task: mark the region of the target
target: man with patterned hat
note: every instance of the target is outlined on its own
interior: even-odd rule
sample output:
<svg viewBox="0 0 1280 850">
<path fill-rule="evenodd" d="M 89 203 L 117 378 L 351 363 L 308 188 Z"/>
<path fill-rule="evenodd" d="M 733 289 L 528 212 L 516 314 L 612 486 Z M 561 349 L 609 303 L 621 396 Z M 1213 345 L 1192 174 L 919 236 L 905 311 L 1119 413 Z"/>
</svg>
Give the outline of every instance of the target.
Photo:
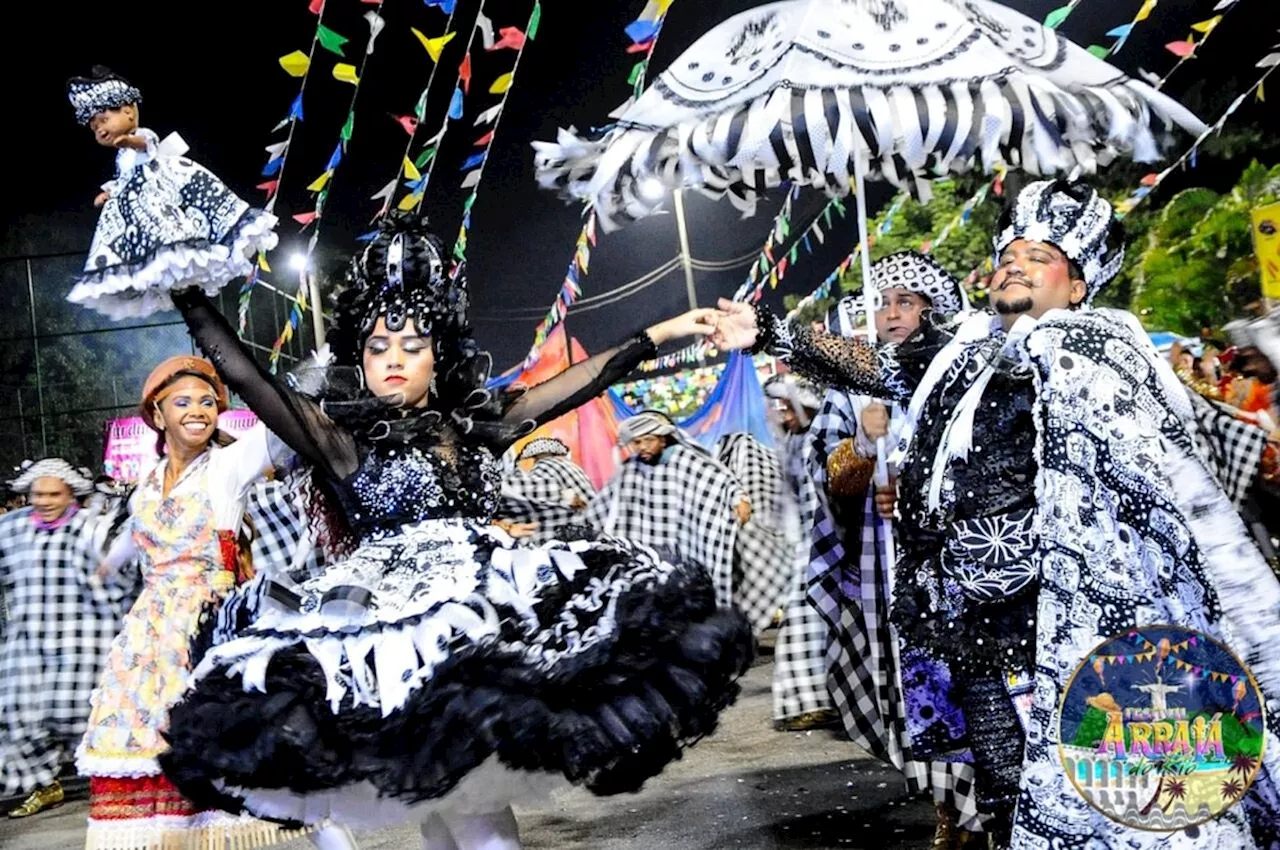
<svg viewBox="0 0 1280 850">
<path fill-rule="evenodd" d="M 831 630 L 826 659 L 827 682 L 845 729 L 852 741 L 902 772 L 910 792 L 930 790 L 939 818 L 933 847 L 939 850 L 966 846 L 981 829 L 983 820 L 972 792 L 973 772 L 965 763 L 911 759 L 904 697 L 898 686 L 900 661 L 890 615 L 891 587 L 886 548 L 895 543 L 875 511 L 873 474 L 879 437 L 892 447 L 905 422 L 905 404 L 835 386 L 828 390 L 810 431 L 810 468 L 819 500 L 807 584 L 808 598 Z M 888 343 L 902 343 L 922 326 L 945 326 L 970 307 L 963 285 L 933 258 L 914 252 L 897 252 L 875 261 L 871 267 L 871 302 L 878 339 Z M 863 294 L 841 299 L 839 334 L 848 338 L 860 333 L 851 318 L 868 315 Z"/>
<path fill-rule="evenodd" d="M 529 542 L 539 544 L 555 538 L 568 526 L 583 523 L 583 514 L 596 490 L 584 471 L 572 459 L 569 448 L 558 439 L 544 437 L 530 440 L 516 457 L 516 467 L 504 475 L 502 487 L 502 501 L 499 511 L 500 523 L 509 533 L 525 531 Z"/>
<path fill-rule="evenodd" d="M 1155 834 L 1119 823 L 1090 806 L 1067 779 L 1060 755 L 1058 713 L 1072 676 L 1101 642 L 1151 622 L 1192 629 L 1219 639 L 1246 660 L 1267 701 L 1280 700 L 1280 586 L 1197 449 L 1187 392 L 1131 314 L 1088 304 L 1122 267 L 1123 238 L 1111 205 L 1087 184 L 1058 180 L 1030 183 L 1003 214 L 994 241 L 998 262 L 989 288 L 994 312 L 979 312 L 950 330 L 928 325 L 902 343 L 879 346 L 784 326 L 766 313 L 725 303 L 715 344 L 726 349 L 763 342 L 798 369 L 855 390 L 910 403 L 896 458 L 901 464 L 893 621 L 898 633 L 912 757 L 969 762 L 980 804 L 992 816 L 997 846 L 1084 848 L 1272 848 L 1280 823 L 1274 778 L 1280 775 L 1280 753 L 1267 751 L 1243 802 L 1187 833 Z M 1280 722 L 1268 712 L 1267 731 L 1280 734 Z"/>
<path fill-rule="evenodd" d="M 631 454 L 586 508 L 586 521 L 603 532 L 647 545 L 683 562 L 699 564 L 713 579 L 718 605 L 729 608 L 735 600 L 733 579 L 735 548 L 739 527 L 747 522 L 751 512 L 746 493 L 734 475 L 660 411 L 645 411 L 621 422 L 617 443 Z"/>
<path fill-rule="evenodd" d="M 101 558 L 99 526 L 110 525 L 114 513 L 83 509 L 79 501 L 94 491 L 91 475 L 56 457 L 28 464 L 9 487 L 27 496 L 31 506 L 0 516 L 0 579 L 9 614 L 0 651 L 0 797 L 28 794 L 24 802 L 9 812 L 10 818 L 26 817 L 62 803 L 64 794 L 58 778 L 84 731 L 90 710 L 89 699 L 111 643 L 132 600 L 131 583 L 105 584 L 94 574 Z"/>
</svg>

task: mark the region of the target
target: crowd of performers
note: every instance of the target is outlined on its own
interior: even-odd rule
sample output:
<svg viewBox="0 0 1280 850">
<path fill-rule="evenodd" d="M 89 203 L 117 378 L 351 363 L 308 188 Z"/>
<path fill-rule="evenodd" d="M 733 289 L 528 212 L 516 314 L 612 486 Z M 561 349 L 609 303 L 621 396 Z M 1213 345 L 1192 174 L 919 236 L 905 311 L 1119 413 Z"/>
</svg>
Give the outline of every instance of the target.
<svg viewBox="0 0 1280 850">
<path fill-rule="evenodd" d="M 55 458 L 32 464 L 12 483 L 32 504 L 0 517 L 0 561 L 8 610 L 0 666 L 0 774 L 22 817 L 61 801 L 58 777 L 69 762 L 90 781 L 88 850 L 263 847 L 303 833 L 321 850 L 356 847 L 350 829 L 417 823 L 426 850 L 515 850 L 521 843 L 512 807 L 576 785 L 600 796 L 635 791 L 716 726 L 766 629 L 778 624 L 773 713 L 782 729 L 833 723 L 938 803 L 937 848 L 1274 848 L 1280 845 L 1280 752 L 1269 746 L 1241 803 L 1191 831 L 1146 834 L 1108 819 L 1076 793 L 1059 763 L 1057 713 L 1071 673 L 1102 640 L 1150 622 L 1193 628 L 1225 641 L 1250 667 L 1267 701 L 1267 731 L 1280 733 L 1280 585 L 1269 565 L 1268 462 L 1280 336 L 1270 319 L 1232 326 L 1236 369 L 1266 389 L 1236 402 L 1175 371 L 1129 314 L 1090 305 L 1119 270 L 1124 248 L 1112 207 L 1084 182 L 1035 181 L 1013 198 L 993 235 L 992 309 L 973 309 L 958 281 L 928 257 L 904 252 L 875 262 L 865 303 L 823 328 L 785 323 L 763 307 L 725 301 L 654 325 L 537 386 L 490 391 L 490 360 L 471 335 L 467 276 L 417 214 L 391 214 L 352 261 L 327 351 L 280 378 L 263 371 L 209 298 L 275 240 L 273 216 L 250 208 L 206 170 L 138 124 L 139 91 L 102 68 L 68 87 L 78 118 L 119 155 L 88 264 L 70 298 L 116 317 L 176 308 L 205 357 L 178 356 L 157 365 L 140 392 L 140 413 L 156 433 L 158 457 L 127 493 L 94 490 L 87 473 Z M 740 433 L 704 448 L 659 411 L 623 421 L 618 441 L 629 457 L 598 492 L 556 440 L 521 438 L 600 394 L 667 343 L 700 335 L 725 350 L 768 351 L 791 369 L 767 382 L 780 450 Z M 233 392 L 256 413 L 260 424 L 234 440 L 217 427 Z M 870 309 L 880 345 L 856 335 L 848 315 Z"/>
</svg>

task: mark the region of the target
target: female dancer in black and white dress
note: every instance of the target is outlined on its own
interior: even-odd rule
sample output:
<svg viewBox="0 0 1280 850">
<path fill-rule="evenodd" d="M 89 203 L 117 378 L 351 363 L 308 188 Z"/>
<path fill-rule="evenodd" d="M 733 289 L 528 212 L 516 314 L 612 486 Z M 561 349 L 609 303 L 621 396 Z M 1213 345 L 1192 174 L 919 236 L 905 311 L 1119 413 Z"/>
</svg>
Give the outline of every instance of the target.
<svg viewBox="0 0 1280 850">
<path fill-rule="evenodd" d="M 491 365 L 470 335 L 465 278 L 446 274 L 443 245 L 415 217 L 398 216 L 386 222 L 357 263 L 340 307 L 333 364 L 314 380 L 284 386 L 261 371 L 211 304 L 197 289 L 173 295 L 194 336 L 231 386 L 279 436 L 315 467 L 313 479 L 336 509 L 330 544 L 353 543 L 315 577 L 272 589 L 250 626 L 208 652 L 185 699 L 172 711 L 165 771 L 186 795 L 267 818 L 312 823 L 328 818 L 357 827 L 418 820 L 426 848 L 518 848 L 512 801 L 536 798 L 567 780 L 603 794 L 634 790 L 715 726 L 751 656 L 751 630 L 739 611 L 717 609 L 710 577 L 696 568 L 663 561 L 650 549 L 613 538 L 521 547 L 490 522 L 501 495 L 497 455 L 521 435 L 595 397 L 670 339 L 713 331 L 715 311 L 697 310 L 658 325 L 522 394 L 494 395 L 483 388 Z"/>
</svg>

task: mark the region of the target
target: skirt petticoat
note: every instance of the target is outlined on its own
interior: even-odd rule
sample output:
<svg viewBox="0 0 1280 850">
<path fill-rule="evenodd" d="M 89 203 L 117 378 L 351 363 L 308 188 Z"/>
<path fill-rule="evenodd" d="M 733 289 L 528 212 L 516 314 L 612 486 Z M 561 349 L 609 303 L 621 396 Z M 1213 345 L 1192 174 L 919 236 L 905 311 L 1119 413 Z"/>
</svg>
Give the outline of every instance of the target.
<svg viewBox="0 0 1280 850">
<path fill-rule="evenodd" d="M 169 292 L 196 286 L 213 297 L 229 282 L 252 273 L 257 253 L 273 249 L 277 243 L 275 215 L 251 208 L 210 171 L 184 156 L 157 156 L 131 170 L 103 206 L 83 273 L 78 277 L 68 299 L 115 319 L 139 317 L 174 309 Z"/>
<path fill-rule="evenodd" d="M 419 820 L 436 810 L 482 813 L 538 798 L 560 784 L 583 784 L 598 795 L 634 791 L 716 726 L 719 712 L 733 701 L 753 651 L 752 630 L 740 611 L 717 608 L 711 579 L 701 568 L 663 562 L 653 550 L 610 537 L 522 548 L 495 527 L 462 520 L 429 520 L 360 545 L 351 556 L 301 584 L 271 586 L 251 626 L 210 649 L 195 671 L 191 690 L 170 713 L 169 750 L 160 760 L 168 776 L 192 800 L 287 823 L 313 823 L 362 810 L 364 827 Z"/>
</svg>

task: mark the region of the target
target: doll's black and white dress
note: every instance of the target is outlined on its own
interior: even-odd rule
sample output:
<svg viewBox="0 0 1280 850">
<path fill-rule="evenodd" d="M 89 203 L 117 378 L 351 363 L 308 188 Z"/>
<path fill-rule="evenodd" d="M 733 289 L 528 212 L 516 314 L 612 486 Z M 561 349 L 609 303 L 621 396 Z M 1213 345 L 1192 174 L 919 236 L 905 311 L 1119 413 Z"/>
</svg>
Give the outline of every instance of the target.
<svg viewBox="0 0 1280 850">
<path fill-rule="evenodd" d="M 596 396 L 654 351 L 647 335 L 596 356 L 520 397 L 490 429 L 470 417 L 429 413 L 385 419 L 368 427 L 331 421 L 343 402 L 330 387 L 323 407 L 263 375 L 207 300 L 185 293 L 176 299 L 196 339 L 235 390 L 277 434 L 324 474 L 359 541 L 352 554 L 289 586 L 274 584 L 250 626 L 212 648 L 197 667 L 189 694 L 171 711 L 170 751 L 161 761 L 169 777 L 190 798 L 280 821 L 314 823 L 328 817 L 355 827 L 421 820 L 437 810 L 479 814 L 543 795 L 551 787 L 575 782 L 603 795 L 636 789 L 716 724 L 752 654 L 751 628 L 737 610 L 717 609 L 711 579 L 701 568 L 664 561 L 651 549 L 612 537 L 521 546 L 490 522 L 502 495 L 498 456 L 513 437 Z"/>
<path fill-rule="evenodd" d="M 212 296 L 231 280 L 251 274 L 257 253 L 276 247 L 276 216 L 250 207 L 208 169 L 184 155 L 187 147 L 175 133 L 161 142 L 155 132 L 142 127 L 135 133 L 148 143 L 144 152 L 125 147 L 117 152 L 115 178 L 102 186 L 109 196 L 103 206 L 84 268 L 68 298 L 115 319 L 144 316 L 173 308 L 169 292 L 195 286 Z"/>
</svg>

